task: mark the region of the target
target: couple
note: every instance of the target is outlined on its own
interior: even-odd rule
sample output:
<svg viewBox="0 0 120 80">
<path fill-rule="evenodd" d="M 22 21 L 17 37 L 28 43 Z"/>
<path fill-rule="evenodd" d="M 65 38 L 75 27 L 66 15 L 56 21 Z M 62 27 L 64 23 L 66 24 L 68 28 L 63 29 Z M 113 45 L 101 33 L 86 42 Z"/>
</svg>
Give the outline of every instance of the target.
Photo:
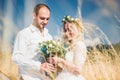
<svg viewBox="0 0 120 80">
<path fill-rule="evenodd" d="M 14 46 L 13 54 L 12 58 L 16 63 L 19 67 L 20 74 L 21 74 L 24 80 L 43 80 L 41 74 L 40 76 L 40 71 L 44 71 L 48 73 L 54 72 L 56 70 L 53 65 L 46 62 L 43 63 L 39 60 L 34 59 L 39 56 L 38 55 L 36 51 L 36 48 L 39 42 L 50 40 L 52 40 L 52 36 L 48 33 L 48 31 L 45 27 L 45 26 L 48 22 L 50 17 L 50 9 L 47 5 L 43 4 L 39 4 L 34 7 L 33 16 L 33 24 L 32 24 L 27 28 L 26 28 L 19 32 L 16 38 Z M 56 78 L 56 80 L 84 80 L 84 79 L 81 75 L 82 68 L 84 64 L 86 57 L 86 47 L 84 43 L 83 44 L 82 34 L 84 30 L 81 21 L 77 20 L 79 19 L 74 19 L 69 16 L 65 16 L 63 20 L 63 32 L 62 30 L 63 35 L 62 39 L 63 41 L 67 46 L 68 50 L 65 56 L 65 59 L 54 57 L 51 58 L 55 64 L 62 63 L 63 65 L 62 71 L 60 72 Z M 46 78 L 45 80 L 47 80 Z"/>
</svg>

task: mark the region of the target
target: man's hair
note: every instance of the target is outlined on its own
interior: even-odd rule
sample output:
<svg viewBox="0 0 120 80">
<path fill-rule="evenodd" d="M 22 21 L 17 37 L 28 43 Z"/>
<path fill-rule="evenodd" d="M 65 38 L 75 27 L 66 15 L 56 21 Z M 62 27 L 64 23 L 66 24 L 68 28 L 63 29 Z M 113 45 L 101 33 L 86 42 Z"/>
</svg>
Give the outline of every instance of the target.
<svg viewBox="0 0 120 80">
<path fill-rule="evenodd" d="M 50 11 L 51 11 L 49 7 L 45 4 L 37 4 L 34 8 L 33 12 L 37 15 L 38 15 L 39 9 L 43 7 L 49 8 L 47 9 Z"/>
</svg>

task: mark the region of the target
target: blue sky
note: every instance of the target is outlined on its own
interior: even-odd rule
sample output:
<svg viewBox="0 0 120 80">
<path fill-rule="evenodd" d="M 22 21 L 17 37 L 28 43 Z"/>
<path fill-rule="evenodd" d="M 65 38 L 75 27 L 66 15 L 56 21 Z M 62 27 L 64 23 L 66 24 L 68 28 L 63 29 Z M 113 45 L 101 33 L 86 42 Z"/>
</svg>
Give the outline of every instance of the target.
<svg viewBox="0 0 120 80">
<path fill-rule="evenodd" d="M 70 15 L 73 17 L 77 17 L 82 19 L 84 23 L 85 22 L 90 23 L 96 25 L 100 30 L 104 32 L 107 37 L 110 41 L 110 42 L 115 43 L 120 42 L 120 36 L 119 38 L 120 32 L 120 4 L 119 6 L 120 1 L 118 0 L 80 0 L 0 0 L 0 38 L 4 40 L 8 40 L 11 42 L 13 42 L 16 35 L 18 31 L 28 26 L 32 23 L 32 14 L 33 8 L 36 4 L 40 3 L 44 3 L 48 5 L 51 9 L 51 17 L 48 25 L 47 26 L 47 27 L 52 35 L 54 36 L 59 32 L 59 28 L 60 30 L 62 25 L 61 21 L 62 19 L 65 15 Z M 101 34 L 97 33 L 96 34 L 96 35 L 101 36 Z"/>
<path fill-rule="evenodd" d="M 120 11 L 120 4 L 119 6 L 120 1 L 118 0 L 109 0 L 111 1 L 107 0 L 102 0 L 104 1 L 96 0 L 83 0 L 82 7 L 82 12 L 81 10 L 83 18 L 84 21 L 88 21 L 95 24 L 100 27 L 100 28 L 108 37 L 112 43 L 114 43 L 120 41 L 120 36 L 119 38 L 120 32 L 120 13 L 119 15 Z"/>
</svg>

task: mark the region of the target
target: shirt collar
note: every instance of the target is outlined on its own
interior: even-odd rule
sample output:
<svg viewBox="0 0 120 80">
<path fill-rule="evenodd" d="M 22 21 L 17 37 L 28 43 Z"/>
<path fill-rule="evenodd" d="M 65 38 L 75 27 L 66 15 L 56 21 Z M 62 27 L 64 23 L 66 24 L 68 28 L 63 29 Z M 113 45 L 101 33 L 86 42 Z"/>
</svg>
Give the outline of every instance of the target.
<svg viewBox="0 0 120 80">
<path fill-rule="evenodd" d="M 34 32 L 40 32 L 39 29 L 32 24 L 30 26 L 31 31 Z M 44 34 L 48 33 L 48 32 L 47 28 L 44 28 Z"/>
</svg>

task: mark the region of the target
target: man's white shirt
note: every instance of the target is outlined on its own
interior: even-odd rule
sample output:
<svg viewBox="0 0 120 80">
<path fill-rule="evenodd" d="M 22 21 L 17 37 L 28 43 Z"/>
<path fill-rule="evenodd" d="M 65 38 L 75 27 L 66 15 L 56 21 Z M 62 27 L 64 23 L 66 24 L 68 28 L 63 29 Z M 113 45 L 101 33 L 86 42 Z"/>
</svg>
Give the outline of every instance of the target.
<svg viewBox="0 0 120 80">
<path fill-rule="evenodd" d="M 19 67 L 20 74 L 22 74 L 22 76 L 24 79 L 25 80 L 41 80 L 40 77 L 40 68 L 41 62 L 39 62 L 41 61 L 34 59 L 38 57 L 39 53 L 36 52 L 38 45 L 38 43 L 43 41 L 52 40 L 52 36 L 49 34 L 47 29 L 45 27 L 44 30 L 44 36 L 42 36 L 42 35 L 39 30 L 39 29 L 35 27 L 35 26 L 31 24 L 30 26 L 20 31 L 17 35 L 14 45 L 13 55 L 12 58 Z"/>
</svg>

